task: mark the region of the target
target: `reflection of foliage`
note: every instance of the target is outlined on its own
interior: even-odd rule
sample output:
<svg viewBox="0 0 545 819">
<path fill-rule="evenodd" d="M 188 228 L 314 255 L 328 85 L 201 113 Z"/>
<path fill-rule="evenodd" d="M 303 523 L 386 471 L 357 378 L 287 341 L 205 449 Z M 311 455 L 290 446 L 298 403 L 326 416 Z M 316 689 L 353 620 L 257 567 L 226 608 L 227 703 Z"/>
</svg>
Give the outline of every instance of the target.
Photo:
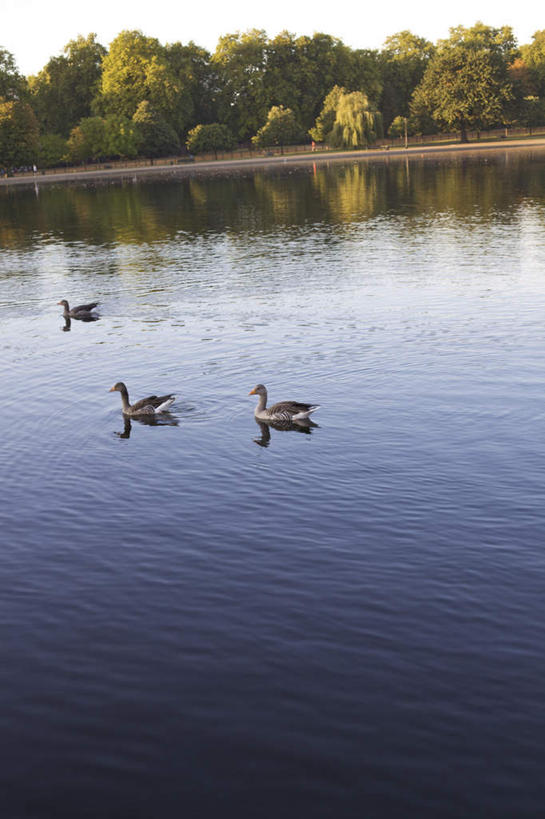
<svg viewBox="0 0 545 819">
<path fill-rule="evenodd" d="M 163 243 L 200 240 L 213 233 L 231 242 L 248 240 L 248 236 L 263 236 L 285 230 L 308 231 L 309 225 L 324 224 L 341 234 L 380 216 L 403 220 L 405 230 L 420 230 L 423 220 L 435 219 L 438 213 L 466 220 L 469 227 L 477 220 L 488 220 L 492 214 L 507 213 L 506 219 L 512 218 L 512 191 L 514 186 L 522 197 L 541 202 L 545 181 L 545 163 L 534 159 L 530 173 L 525 155 L 515 152 L 506 166 L 491 156 L 484 162 L 463 159 L 423 161 L 399 159 L 389 156 L 387 161 L 352 163 L 281 170 L 239 173 L 225 176 L 194 173 L 173 183 L 111 184 L 88 186 L 41 186 L 39 202 L 32 190 L 0 187 L 0 244 L 6 247 L 27 246 L 34 235 L 49 235 L 54 242 L 67 243 L 82 241 L 98 247 L 110 244 L 146 244 L 151 251 L 155 243 L 159 254 Z"/>
</svg>

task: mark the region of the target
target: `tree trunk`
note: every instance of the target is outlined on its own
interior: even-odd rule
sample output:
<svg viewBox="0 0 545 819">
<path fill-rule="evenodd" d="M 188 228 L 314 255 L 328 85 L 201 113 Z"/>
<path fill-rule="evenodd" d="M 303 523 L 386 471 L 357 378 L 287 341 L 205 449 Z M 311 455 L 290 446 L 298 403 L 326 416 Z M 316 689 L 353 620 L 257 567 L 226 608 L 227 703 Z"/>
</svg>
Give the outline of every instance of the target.
<svg viewBox="0 0 545 819">
<path fill-rule="evenodd" d="M 468 139 L 466 123 L 464 119 L 461 119 L 460 124 L 461 140 L 460 138 L 461 143 L 468 143 Z"/>
</svg>

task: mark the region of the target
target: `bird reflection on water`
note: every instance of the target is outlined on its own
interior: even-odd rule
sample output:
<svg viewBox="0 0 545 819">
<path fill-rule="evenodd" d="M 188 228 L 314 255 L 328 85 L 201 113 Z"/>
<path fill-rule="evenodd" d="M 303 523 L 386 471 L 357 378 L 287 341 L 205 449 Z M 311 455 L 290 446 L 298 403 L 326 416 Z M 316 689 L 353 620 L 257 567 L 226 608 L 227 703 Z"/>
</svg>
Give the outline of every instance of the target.
<svg viewBox="0 0 545 819">
<path fill-rule="evenodd" d="M 134 418 L 123 416 L 124 424 L 124 428 L 123 432 L 116 432 L 114 433 L 118 438 L 127 439 L 131 437 L 132 423 L 133 422 L 147 426 L 178 426 L 179 422 L 178 418 L 170 413 L 166 412 L 157 417 L 149 416 L 142 416 Z"/>
<path fill-rule="evenodd" d="M 268 447 L 271 440 L 271 428 L 280 431 L 292 431 L 307 434 L 311 434 L 313 428 L 317 428 L 320 426 L 309 419 L 304 419 L 298 422 L 264 422 L 256 418 L 255 420 L 261 431 L 261 436 L 252 440 L 261 447 Z"/>
<path fill-rule="evenodd" d="M 90 314 L 83 316 L 84 315 L 77 316 L 72 317 L 77 320 L 85 323 L 98 321 L 100 317 L 94 314 Z M 71 326 L 72 318 L 69 316 L 64 316 L 65 325 L 60 329 L 64 332 L 67 332 L 71 330 Z"/>
</svg>

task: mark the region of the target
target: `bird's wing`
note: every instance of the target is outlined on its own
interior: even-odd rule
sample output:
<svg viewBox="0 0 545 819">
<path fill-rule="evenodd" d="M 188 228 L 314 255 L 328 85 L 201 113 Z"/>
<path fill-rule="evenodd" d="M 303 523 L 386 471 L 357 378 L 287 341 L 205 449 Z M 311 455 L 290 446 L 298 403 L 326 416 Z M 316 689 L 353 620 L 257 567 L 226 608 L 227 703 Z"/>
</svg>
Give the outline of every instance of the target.
<svg viewBox="0 0 545 819">
<path fill-rule="evenodd" d="M 99 302 L 92 302 L 94 303 L 90 303 L 77 306 L 73 308 L 72 307 L 72 312 L 89 312 L 93 309 L 98 306 Z"/>
<path fill-rule="evenodd" d="M 140 400 L 131 405 L 131 411 L 135 412 L 141 410 L 147 406 L 155 406 L 155 402 L 158 400 L 157 396 L 153 395 Z"/>
</svg>

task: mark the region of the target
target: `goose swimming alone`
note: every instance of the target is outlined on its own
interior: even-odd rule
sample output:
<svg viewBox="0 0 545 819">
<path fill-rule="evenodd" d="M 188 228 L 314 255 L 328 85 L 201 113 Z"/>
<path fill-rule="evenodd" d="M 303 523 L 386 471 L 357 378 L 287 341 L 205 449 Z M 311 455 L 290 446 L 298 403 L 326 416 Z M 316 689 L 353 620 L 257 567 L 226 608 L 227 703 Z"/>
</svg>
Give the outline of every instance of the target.
<svg viewBox="0 0 545 819">
<path fill-rule="evenodd" d="M 117 382 L 108 392 L 117 391 L 121 393 L 122 409 L 124 415 L 136 417 L 139 416 L 149 416 L 161 413 L 167 411 L 174 402 L 176 395 L 150 396 L 142 399 L 131 405 L 129 402 L 128 390 L 123 382 Z"/>
<path fill-rule="evenodd" d="M 264 385 L 258 384 L 254 389 L 249 392 L 249 395 L 259 395 L 259 400 L 254 412 L 256 419 L 267 422 L 296 422 L 307 419 L 314 412 L 319 409 L 319 405 L 314 405 L 292 401 L 284 401 L 276 403 L 269 408 L 266 407 L 267 399 L 267 390 Z"/>
<path fill-rule="evenodd" d="M 72 318 L 86 320 L 97 318 L 96 314 L 92 314 L 92 310 L 100 303 L 95 302 L 77 306 L 71 309 L 70 310 L 68 300 L 64 299 L 58 302 L 58 304 L 64 307 L 63 316 L 66 318 Z"/>
</svg>

